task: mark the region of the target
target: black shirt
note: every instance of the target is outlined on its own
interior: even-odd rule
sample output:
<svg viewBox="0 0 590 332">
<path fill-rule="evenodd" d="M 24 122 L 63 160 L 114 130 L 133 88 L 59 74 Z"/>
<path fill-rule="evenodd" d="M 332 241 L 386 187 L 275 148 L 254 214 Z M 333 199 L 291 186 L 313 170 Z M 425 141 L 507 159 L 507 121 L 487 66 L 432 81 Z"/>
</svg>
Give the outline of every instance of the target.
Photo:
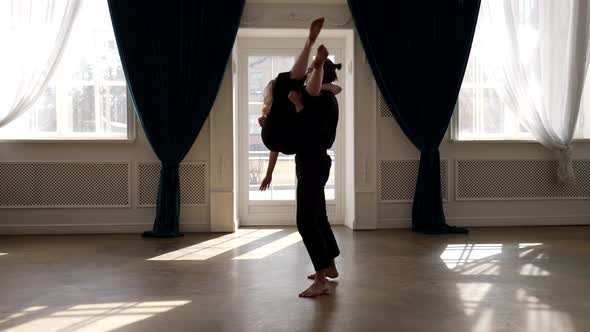
<svg viewBox="0 0 590 332">
<path fill-rule="evenodd" d="M 306 93 L 303 94 L 303 102 L 304 108 L 298 114 L 298 125 L 302 142 L 300 149 L 301 152 L 324 152 L 333 146 L 335 140 L 339 114 L 337 99 L 331 92 L 323 91 L 319 96 L 310 96 Z"/>
</svg>

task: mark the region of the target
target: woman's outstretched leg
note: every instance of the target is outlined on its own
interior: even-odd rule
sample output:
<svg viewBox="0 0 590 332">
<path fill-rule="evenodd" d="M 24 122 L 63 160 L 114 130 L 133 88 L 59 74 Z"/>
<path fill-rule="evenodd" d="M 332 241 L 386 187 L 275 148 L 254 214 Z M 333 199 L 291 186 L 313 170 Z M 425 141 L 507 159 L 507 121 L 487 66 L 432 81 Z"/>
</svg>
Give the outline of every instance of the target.
<svg viewBox="0 0 590 332">
<path fill-rule="evenodd" d="M 329 54 L 328 49 L 323 45 L 319 45 L 313 64 L 313 69 L 307 82 L 306 89 L 307 93 L 312 96 L 318 96 L 321 92 L 324 73 L 323 68 L 325 62 Z"/>
<path fill-rule="evenodd" d="M 312 47 L 320 33 L 324 23 L 324 19 L 325 18 L 321 17 L 316 19 L 311 23 L 308 38 L 301 52 L 297 58 L 291 70 L 290 75 L 290 79 L 300 80 L 304 79 L 307 71 L 307 68 Z"/>
</svg>

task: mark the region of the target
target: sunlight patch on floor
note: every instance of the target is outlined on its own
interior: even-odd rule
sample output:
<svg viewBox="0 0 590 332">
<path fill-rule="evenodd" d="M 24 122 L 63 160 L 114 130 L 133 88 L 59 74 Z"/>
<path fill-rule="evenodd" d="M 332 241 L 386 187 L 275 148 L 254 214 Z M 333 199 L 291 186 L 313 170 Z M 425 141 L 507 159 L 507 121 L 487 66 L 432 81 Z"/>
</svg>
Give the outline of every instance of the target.
<svg viewBox="0 0 590 332">
<path fill-rule="evenodd" d="M 492 287 L 492 283 L 457 283 L 456 285 L 463 305 L 465 314 L 469 316 L 473 315 L 476 311 Z"/>
<path fill-rule="evenodd" d="M 494 310 L 489 308 L 484 308 L 486 309 L 482 309 L 481 313 L 478 318 L 471 330 L 473 332 L 491 332 L 495 331 Z"/>
<path fill-rule="evenodd" d="M 206 260 L 229 251 L 284 230 L 282 229 L 241 229 L 236 232 L 229 234 L 187 247 L 180 249 L 149 259 L 151 261 L 195 260 Z"/>
<path fill-rule="evenodd" d="M 550 272 L 543 269 L 535 265 L 528 263 L 522 266 L 520 270 L 520 275 L 527 276 L 550 276 L 551 274 Z"/>
<path fill-rule="evenodd" d="M 529 248 L 534 247 L 538 247 L 543 245 L 543 243 L 519 243 L 519 249 Z"/>
<path fill-rule="evenodd" d="M 280 239 L 274 241 L 263 246 L 248 252 L 233 259 L 240 260 L 261 259 L 269 256 L 281 250 L 298 242 L 302 240 L 301 236 L 298 232 L 294 232 Z"/>
<path fill-rule="evenodd" d="M 478 275 L 495 276 L 500 275 L 500 264 L 499 266 L 500 260 L 495 259 L 491 261 L 486 261 L 482 262 L 474 261 L 469 264 L 459 267 L 453 269 L 463 275 Z"/>
<path fill-rule="evenodd" d="M 518 288 L 516 296 L 519 302 L 526 307 L 526 320 L 523 331 L 530 332 L 574 332 L 576 329 L 571 320 L 570 315 L 564 312 L 554 310 L 551 306 L 543 302 L 535 296 L 528 294 L 527 290 Z"/>
<path fill-rule="evenodd" d="M 37 311 L 42 310 L 48 308 L 45 306 L 34 306 L 26 309 L 20 312 L 11 315 L 5 318 L 1 319 L 0 320 L 0 324 L 6 323 L 7 322 L 14 319 L 26 316 L 26 315 Z M 1 325 L 0 326 L 1 329 Z"/>
<path fill-rule="evenodd" d="M 493 256 L 498 255 L 502 252 L 502 244 L 449 244 L 439 258 L 441 259 L 449 269 L 453 269 L 464 266 L 470 263 L 489 258 Z"/>
<path fill-rule="evenodd" d="M 42 331 L 46 332 L 69 331 L 96 331 L 105 332 L 117 330 L 123 327 L 168 311 L 183 305 L 190 303 L 190 301 L 159 301 L 157 302 L 132 302 L 112 303 L 90 304 L 78 305 L 62 310 L 56 312 L 48 313 L 42 317 L 34 319 L 30 321 L 7 330 L 12 332 L 29 331 Z M 46 307 L 34 307 L 36 310 L 27 309 L 22 312 L 14 315 L 23 314 L 16 318 L 25 318 L 28 313 L 33 312 L 37 315 L 51 308 Z"/>
</svg>

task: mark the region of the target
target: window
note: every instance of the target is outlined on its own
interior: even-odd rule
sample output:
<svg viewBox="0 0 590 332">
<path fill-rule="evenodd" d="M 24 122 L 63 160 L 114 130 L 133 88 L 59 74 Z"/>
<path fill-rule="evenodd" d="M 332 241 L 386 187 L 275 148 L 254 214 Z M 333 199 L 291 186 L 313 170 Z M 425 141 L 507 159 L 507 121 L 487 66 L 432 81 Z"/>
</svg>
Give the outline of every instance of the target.
<svg viewBox="0 0 590 332">
<path fill-rule="evenodd" d="M 70 37 L 58 67 L 46 89 L 33 107 L 19 118 L 0 130 L 0 139 L 37 139 L 60 140 L 79 139 L 100 140 L 104 139 L 113 140 L 132 138 L 132 112 L 128 112 L 127 87 L 111 23 L 107 1 L 82 0 L 80 4 L 79 13 L 73 25 Z"/>
<path fill-rule="evenodd" d="M 457 103 L 457 108 L 454 115 L 452 134 L 454 140 L 480 141 L 491 140 L 534 140 L 534 136 L 523 127 L 515 113 L 498 93 L 504 83 L 503 60 L 503 55 L 497 50 L 497 46 L 507 42 L 502 39 L 501 27 L 495 26 L 496 22 L 489 19 L 488 6 L 495 6 L 494 1 L 488 1 L 489 3 L 482 2 L 481 8 L 467 68 Z M 590 84 L 586 84 L 585 90 L 574 138 L 583 139 L 590 138 Z M 534 27 L 540 25 L 538 1 L 528 1 L 522 0 L 518 9 L 525 12 L 528 19 L 527 23 Z M 531 68 L 537 64 L 532 58 L 529 64 Z M 530 42 L 535 42 L 534 38 L 530 38 Z"/>
</svg>

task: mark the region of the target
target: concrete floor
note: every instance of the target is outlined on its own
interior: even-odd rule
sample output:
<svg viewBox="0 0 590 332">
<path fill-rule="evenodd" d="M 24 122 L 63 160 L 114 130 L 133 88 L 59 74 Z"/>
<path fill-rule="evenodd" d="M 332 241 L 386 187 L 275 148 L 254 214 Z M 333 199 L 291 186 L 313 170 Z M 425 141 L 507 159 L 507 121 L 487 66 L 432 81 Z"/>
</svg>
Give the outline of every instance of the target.
<svg viewBox="0 0 590 332">
<path fill-rule="evenodd" d="M 192 234 L 176 239 L 144 239 L 136 235 L 53 236 L 0 236 L 0 331 L 363 331 L 506 331 L 555 332 L 590 331 L 590 227 L 552 227 L 547 228 L 478 228 L 467 236 L 433 236 L 414 234 L 407 230 L 354 232 L 339 227 L 335 230 L 343 253 L 338 262 L 342 277 L 332 287 L 332 294 L 314 300 L 297 298 L 297 293 L 310 285 L 305 275 L 311 271 L 311 265 L 294 227 L 271 230 L 242 229 L 235 234 Z"/>
</svg>

